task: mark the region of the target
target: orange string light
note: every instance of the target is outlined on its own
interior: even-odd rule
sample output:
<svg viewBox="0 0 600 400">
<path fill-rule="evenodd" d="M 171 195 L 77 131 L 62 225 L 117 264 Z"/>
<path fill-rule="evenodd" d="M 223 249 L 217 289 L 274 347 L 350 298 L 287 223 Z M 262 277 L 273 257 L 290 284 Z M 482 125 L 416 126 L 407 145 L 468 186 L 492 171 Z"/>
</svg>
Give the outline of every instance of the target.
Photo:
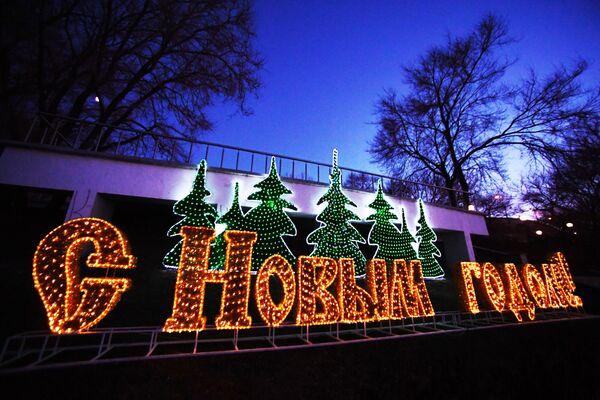
<svg viewBox="0 0 600 400">
<path fill-rule="evenodd" d="M 457 283 L 464 307 L 470 312 L 475 314 L 479 312 L 476 294 L 476 287 L 481 291 L 488 306 L 497 311 L 508 309 L 514 314 L 518 321 L 522 321 L 522 312 L 527 312 L 527 317 L 532 320 L 535 318 L 536 307 L 540 309 L 554 308 L 581 307 L 583 303 L 580 297 L 573 294 L 576 288 L 567 261 L 562 253 L 553 253 L 550 258 L 550 263 L 543 263 L 539 269 L 530 264 L 524 265 L 520 275 L 515 264 L 503 264 L 500 275 L 492 264 L 486 263 L 481 267 L 476 262 L 463 262 L 459 264 L 459 278 Z M 474 276 L 478 280 L 476 285 L 473 280 Z"/>
<path fill-rule="evenodd" d="M 557 252 L 550 255 L 550 260 L 553 266 L 553 270 L 561 287 L 562 287 L 564 295 L 567 299 L 568 304 L 572 307 L 582 307 L 583 303 L 581 298 L 573 293 L 576 289 L 569 266 L 565 257 L 561 252 Z"/>
<path fill-rule="evenodd" d="M 385 260 L 374 259 L 367 264 L 365 290 L 356 283 L 353 258 L 336 260 L 324 257 L 298 257 L 296 278 L 289 262 L 283 256 L 275 254 L 266 260 L 257 274 L 255 295 L 258 311 L 267 325 L 278 326 L 287 318 L 296 300 L 296 324 L 302 326 L 343 322 L 350 323 L 435 315 L 424 280 L 420 260 L 396 260 L 387 266 Z M 93 245 L 93 252 L 87 257 L 86 264 L 92 268 L 135 268 L 135 260 L 122 233 L 107 221 L 95 218 L 83 218 L 66 222 L 48 234 L 38 245 L 33 262 L 34 283 L 46 310 L 50 328 L 55 333 L 82 332 L 94 326 L 116 306 L 123 292 L 130 288 L 132 282 L 125 278 L 79 278 L 79 258 L 86 245 Z M 241 329 L 250 327 L 253 321 L 248 313 L 251 281 L 252 252 L 257 236 L 255 232 L 225 231 L 224 238 L 227 244 L 224 271 L 209 271 L 210 244 L 214 237 L 214 228 L 183 226 L 180 231 L 183 241 L 171 317 L 166 320 L 163 328 L 165 332 L 199 331 L 206 327 L 206 318 L 203 314 L 206 283 L 223 284 L 219 316 L 215 320 L 216 329 Z M 539 269 L 530 264 L 524 265 L 520 273 L 514 264 L 507 263 L 498 268 L 490 263 L 463 262 L 459 264 L 459 294 L 466 309 L 473 314 L 479 313 L 478 294 L 482 297 L 486 307 L 499 312 L 509 309 L 520 322 L 524 312 L 533 321 L 536 309 L 582 307 L 583 301 L 574 292 L 576 288 L 568 263 L 562 253 L 555 253 Z M 281 281 L 284 297 L 278 304 L 273 301 L 269 284 L 272 276 Z M 335 280 L 337 300 L 332 292 Z"/>
<path fill-rule="evenodd" d="M 277 254 L 266 259 L 257 274 L 255 286 L 255 294 L 256 304 L 261 317 L 266 324 L 270 326 L 277 326 L 281 324 L 290 312 L 294 304 L 296 285 L 293 271 L 288 261 L 282 256 Z M 269 287 L 269 280 L 271 276 L 276 276 L 280 281 L 283 287 L 283 300 L 278 304 L 274 302 L 270 294 Z"/>
<path fill-rule="evenodd" d="M 503 265 L 503 274 L 504 284 L 506 288 L 506 306 L 514 315 L 518 321 L 522 321 L 521 312 L 527 312 L 527 316 L 531 320 L 535 319 L 535 304 L 531 301 L 518 273 L 515 265 L 511 263 L 507 263 Z"/>
<path fill-rule="evenodd" d="M 376 320 L 384 320 L 390 318 L 389 295 L 389 291 L 387 277 L 387 270 L 386 261 L 381 259 L 372 259 L 367 263 L 366 280 L 367 288 L 375 304 Z"/>
<path fill-rule="evenodd" d="M 525 287 L 534 303 L 539 309 L 545 309 L 550 307 L 550 303 L 545 283 L 542 274 L 538 271 L 536 267 L 531 264 L 525 264 L 522 270 L 522 276 Z"/>
<path fill-rule="evenodd" d="M 553 265 L 544 263 L 542 265 L 542 271 L 545 285 L 550 308 L 557 309 L 566 306 L 566 304 L 561 304 L 558 292 L 558 282 L 556 282 Z"/>
<path fill-rule="evenodd" d="M 297 262 L 297 283 L 298 287 L 297 292 L 296 325 L 313 325 L 333 323 L 338 320 L 340 313 L 339 306 L 335 298 L 327 289 L 334 281 L 336 277 L 338 268 L 337 262 L 333 259 L 325 257 L 314 257 L 300 256 Z M 322 311 L 317 311 L 319 307 Z"/>
<path fill-rule="evenodd" d="M 95 251 L 87 257 L 86 264 L 92 268 L 112 268 L 129 269 L 135 267 L 135 258 L 129 254 L 129 246 L 123 234 L 114 226 L 106 221 L 95 218 L 82 218 L 66 222 L 48 234 L 39 244 L 34 255 L 33 266 L 34 284 L 43 302 L 47 315 L 51 332 L 58 333 L 82 332 L 94 326 L 114 308 L 120 299 L 122 293 L 131 287 L 130 280 L 125 278 L 84 278 L 80 282 L 78 258 L 86 244 L 92 243 Z"/>
<path fill-rule="evenodd" d="M 183 226 L 180 231 L 183 241 L 182 249 L 178 271 L 172 311 L 172 315 L 165 322 L 163 330 L 169 332 L 195 331 L 204 329 L 207 320 L 203 315 L 203 311 L 205 288 L 205 278 L 208 268 L 209 245 L 214 236 L 214 230 L 210 228 Z"/>
<path fill-rule="evenodd" d="M 459 295 L 464 308 L 471 313 L 476 314 L 480 312 L 480 310 L 477 299 L 475 285 L 473 281 L 473 277 L 480 280 L 482 272 L 479 263 L 475 262 L 462 262 L 458 264 L 459 272 L 459 276 L 457 280 Z"/>
<path fill-rule="evenodd" d="M 433 316 L 435 313 L 428 294 L 423 277 L 420 260 L 412 260 L 407 263 L 403 260 L 394 260 L 391 270 L 390 277 L 390 299 L 391 309 L 390 318 L 397 319 L 407 317 L 412 317 Z"/>
<path fill-rule="evenodd" d="M 357 322 L 367 322 L 376 320 L 375 303 L 370 295 L 367 291 L 356 284 L 355 275 L 354 259 L 342 258 L 338 261 L 339 269 L 337 283 L 337 290 L 340 313 L 340 321 L 348 323 Z"/>
<path fill-rule="evenodd" d="M 209 251 L 210 242 L 214 239 L 214 230 L 210 228 L 183 226 L 181 230 L 181 235 L 184 239 L 178 272 L 172 316 L 166 320 L 163 329 L 168 332 L 194 331 L 203 330 L 206 324 L 206 318 L 203 314 L 203 309 L 206 283 L 219 283 L 223 284 L 220 313 L 215 320 L 216 329 L 237 329 L 250 328 L 252 319 L 248 314 L 248 302 L 250 293 L 252 244 L 256 241 L 256 232 L 227 231 L 224 236 L 227 243 L 226 257 L 224 271 L 208 271 Z"/>
<path fill-rule="evenodd" d="M 501 312 L 505 309 L 506 293 L 502 278 L 493 264 L 486 262 L 481 268 L 482 271 L 479 283 L 481 290 L 484 294 L 485 301 L 488 307 L 496 311 Z"/>
</svg>

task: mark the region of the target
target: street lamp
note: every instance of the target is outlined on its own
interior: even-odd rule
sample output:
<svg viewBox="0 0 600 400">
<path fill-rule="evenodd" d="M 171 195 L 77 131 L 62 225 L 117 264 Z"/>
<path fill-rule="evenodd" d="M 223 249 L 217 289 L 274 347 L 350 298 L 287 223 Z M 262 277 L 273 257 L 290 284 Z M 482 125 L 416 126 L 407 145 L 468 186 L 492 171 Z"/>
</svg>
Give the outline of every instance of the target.
<svg viewBox="0 0 600 400">
<path fill-rule="evenodd" d="M 566 225 L 567 228 L 571 228 L 575 225 L 573 223 L 569 222 L 567 222 Z"/>
<path fill-rule="evenodd" d="M 535 234 L 539 236 L 540 236 L 544 233 L 540 230 L 536 230 Z"/>
</svg>

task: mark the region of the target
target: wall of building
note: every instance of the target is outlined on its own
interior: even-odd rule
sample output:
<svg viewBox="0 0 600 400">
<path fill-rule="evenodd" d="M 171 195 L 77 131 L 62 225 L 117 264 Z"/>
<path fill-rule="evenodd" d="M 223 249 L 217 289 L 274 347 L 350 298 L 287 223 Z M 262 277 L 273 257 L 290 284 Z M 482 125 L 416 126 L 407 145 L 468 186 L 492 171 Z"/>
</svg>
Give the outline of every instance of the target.
<svg viewBox="0 0 600 400">
<path fill-rule="evenodd" d="M 173 201 L 180 199 L 188 193 L 196 172 L 193 167 L 102 156 L 14 145 L 5 147 L 0 156 L 0 184 L 5 184 L 68 191 L 72 192 L 72 198 L 65 220 L 87 216 L 109 218 L 112 213 L 111 196 L 122 196 Z M 488 235 L 485 219 L 481 214 L 426 203 L 426 210 L 429 222 L 445 245 L 447 261 L 451 263 L 462 260 L 475 260 L 470 235 Z M 207 188 L 212 192 L 207 201 L 217 205 L 220 212 L 227 210 L 231 203 L 235 181 L 240 183 L 240 201 L 242 206 L 252 207 L 257 203 L 246 199 L 254 190 L 253 186 L 261 180 L 262 176 L 209 169 L 207 176 Z M 298 207 L 299 216 L 315 216 L 324 208 L 324 204 L 317 206 L 317 200 L 328 188 L 323 185 L 294 181 L 285 181 L 293 194 L 286 198 Z M 353 190 L 346 190 L 347 195 L 358 205 L 355 211 L 362 219 L 373 212 L 367 206 L 373 199 L 374 194 Z M 405 208 L 409 226 L 414 227 L 418 216 L 418 208 L 414 200 L 387 198 L 399 215 L 401 207 Z"/>
</svg>

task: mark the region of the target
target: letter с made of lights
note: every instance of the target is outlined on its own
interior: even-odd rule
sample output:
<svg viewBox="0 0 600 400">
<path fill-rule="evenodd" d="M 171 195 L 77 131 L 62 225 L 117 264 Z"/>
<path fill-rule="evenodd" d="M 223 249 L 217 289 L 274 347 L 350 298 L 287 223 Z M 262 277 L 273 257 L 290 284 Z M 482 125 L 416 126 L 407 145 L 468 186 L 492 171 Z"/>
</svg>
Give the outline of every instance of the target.
<svg viewBox="0 0 600 400">
<path fill-rule="evenodd" d="M 80 281 L 78 259 L 86 244 L 93 244 L 94 252 L 89 255 L 86 262 L 88 267 L 108 269 L 112 268 L 129 269 L 135 267 L 135 258 L 129 254 L 127 241 L 118 229 L 106 221 L 95 218 L 82 218 L 69 221 L 50 232 L 38 245 L 33 261 L 33 274 L 34 284 L 41 298 L 47 314 L 50 330 L 54 333 L 67 333 L 84 331 L 95 325 L 111 311 L 119 300 L 122 293 L 130 288 L 130 280 L 125 278 L 94 278 L 86 277 Z"/>
<path fill-rule="evenodd" d="M 215 235 L 214 229 L 206 227 L 183 226 L 180 231 L 183 241 L 171 316 L 165 322 L 163 329 L 167 332 L 199 331 L 205 329 L 207 322 L 203 313 L 206 284 L 222 284 L 220 313 L 215 320 L 216 329 L 242 329 L 251 327 L 252 319 L 249 313 L 249 301 L 252 291 L 260 317 L 269 327 L 283 324 L 296 304 L 295 325 L 305 326 L 320 324 L 365 322 L 431 316 L 436 315 L 427 291 L 420 260 L 395 260 L 391 263 L 381 259 L 370 260 L 366 267 L 366 289 L 356 284 L 354 259 L 300 256 L 297 260 L 295 273 L 289 261 L 281 255 L 274 255 L 266 259 L 258 271 L 253 289 L 251 282 L 252 254 L 257 235 L 253 232 L 225 231 L 226 253 L 224 271 L 209 269 L 210 247 Z M 87 266 L 94 268 L 116 268 L 127 269 L 135 267 L 135 258 L 129 254 L 127 241 L 117 228 L 104 220 L 93 218 L 82 218 L 65 223 L 48 234 L 39 244 L 33 262 L 34 283 L 46 310 L 51 331 L 55 333 L 82 332 L 94 326 L 114 308 L 123 292 L 130 288 L 130 280 L 125 278 L 79 278 L 78 259 L 86 243 L 93 244 L 94 250 L 87 258 Z M 575 286 L 565 256 L 556 252 L 540 269 L 528 263 L 519 271 L 513 263 L 497 267 L 490 263 L 462 262 L 457 266 L 459 293 L 467 310 L 472 313 L 480 313 L 481 307 L 501 312 L 510 310 L 518 320 L 535 318 L 535 309 L 581 307 L 582 299 L 574 294 Z M 273 279 L 279 280 L 283 289 L 282 299 L 277 303 L 273 301 L 269 285 Z"/>
</svg>

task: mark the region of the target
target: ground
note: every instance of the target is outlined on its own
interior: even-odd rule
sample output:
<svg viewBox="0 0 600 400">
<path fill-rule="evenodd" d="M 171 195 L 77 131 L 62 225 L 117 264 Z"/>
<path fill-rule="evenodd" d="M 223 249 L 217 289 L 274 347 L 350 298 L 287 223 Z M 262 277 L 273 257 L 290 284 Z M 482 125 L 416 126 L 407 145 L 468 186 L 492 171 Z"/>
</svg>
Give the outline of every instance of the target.
<svg viewBox="0 0 600 400">
<path fill-rule="evenodd" d="M 600 319 L 532 324 L 427 336 L 414 336 L 393 340 L 294 350 L 237 354 L 218 357 L 205 356 L 140 362 L 127 362 L 72 368 L 42 370 L 37 372 L 0 375 L 0 395 L 6 399 L 6 393 L 18 393 L 18 397 L 123 399 L 150 398 L 347 398 L 513 398 L 530 393 L 536 398 L 600 398 L 600 381 L 597 376 L 600 371 Z M 99 327 L 150 325 L 160 326 L 170 314 L 176 274 L 160 270 L 160 259 L 173 243 L 161 235 L 153 239 L 139 233 L 146 228 L 139 226 L 137 232 L 130 226 L 128 233 L 140 262 L 136 270 L 122 272 L 133 280 L 133 285 L 113 312 L 100 323 Z M 0 302 L 2 321 L 0 325 L 0 344 L 10 335 L 30 330 L 47 330 L 43 308 L 33 286 L 30 263 L 34 248 L 20 250 L 21 258 L 7 259 L 0 263 Z M 591 273 L 575 275 L 577 294 L 582 296 L 587 313 L 600 314 L 600 275 Z M 450 279 L 426 283 L 436 311 L 456 310 L 459 306 L 454 283 Z M 211 322 L 218 309 L 219 288 L 210 284 L 207 294 L 207 313 Z M 164 232 L 173 221 L 165 220 L 163 229 L 156 232 Z M 81 274 L 88 276 L 95 271 L 84 270 Z M 258 319 L 256 310 L 252 310 L 253 316 Z M 34 246 L 37 241 L 26 241 Z"/>
<path fill-rule="evenodd" d="M 299 398 L 404 398 L 517 398 L 530 394 L 537 398 L 600 398 L 600 385 L 597 378 L 600 365 L 599 319 L 536 324 L 531 324 L 449 334 L 318 348 L 238 354 L 215 357 L 205 356 L 60 369 L 0 376 L 2 391 L 14 390 L 20 397 L 118 399 L 171 398 L 176 399 L 203 398 L 258 398 L 262 399 Z"/>
<path fill-rule="evenodd" d="M 72 368 L 51 369 L 28 373 L 0 374 L 0 386 L 5 393 L 14 390 L 20 397 L 116 399 L 159 398 L 297 398 L 429 398 L 435 396 L 447 398 L 499 398 L 531 393 L 537 398 L 545 395 L 550 398 L 600 398 L 600 384 L 596 376 L 600 370 L 600 318 L 513 326 L 419 337 L 419 335 L 392 340 L 305 349 L 208 356 L 107 364 Z M 170 295 L 175 276 L 157 272 L 137 281 L 139 287 L 152 288 L 153 296 L 144 291 L 132 292 L 130 298 L 100 325 L 109 326 L 148 321 L 159 323 L 170 308 Z M 22 274 L 21 279 L 5 280 L 2 289 L 4 305 L 12 298 L 14 306 L 6 315 L 2 330 L 44 329 L 42 308 L 32 290 L 29 274 Z M 600 279 L 596 277 L 576 277 L 579 293 L 590 312 L 598 313 L 600 302 Z M 451 309 L 457 305 L 453 281 L 428 282 L 429 291 L 436 309 L 447 307 Z M 216 302 L 211 302 L 208 307 L 216 309 Z"/>
</svg>

